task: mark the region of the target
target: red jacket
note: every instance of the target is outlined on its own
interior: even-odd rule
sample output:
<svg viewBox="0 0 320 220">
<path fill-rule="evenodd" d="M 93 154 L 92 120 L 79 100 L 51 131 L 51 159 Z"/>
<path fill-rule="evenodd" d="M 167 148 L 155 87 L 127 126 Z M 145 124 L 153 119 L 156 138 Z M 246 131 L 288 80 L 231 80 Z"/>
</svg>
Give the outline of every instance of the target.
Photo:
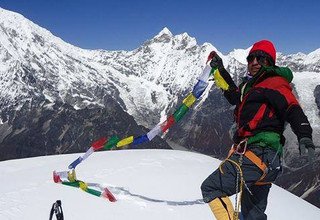
<svg viewBox="0 0 320 220">
<path fill-rule="evenodd" d="M 235 112 L 235 120 L 237 124 L 237 131 L 234 136 L 234 140 L 236 143 L 247 137 L 251 137 L 261 132 L 274 132 L 282 136 L 285 126 L 285 122 L 289 122 L 293 131 L 297 136 L 299 141 L 303 137 L 307 137 L 312 138 L 312 129 L 307 118 L 294 95 L 291 88 L 290 83 L 293 77 L 290 69 L 282 67 L 262 67 L 260 71 L 253 78 L 246 80 L 237 87 L 234 83 L 229 87 L 231 88 L 223 93 L 231 105 L 236 105 Z M 284 139 L 280 143 L 284 145 Z M 228 74 L 226 71 L 222 75 Z"/>
</svg>

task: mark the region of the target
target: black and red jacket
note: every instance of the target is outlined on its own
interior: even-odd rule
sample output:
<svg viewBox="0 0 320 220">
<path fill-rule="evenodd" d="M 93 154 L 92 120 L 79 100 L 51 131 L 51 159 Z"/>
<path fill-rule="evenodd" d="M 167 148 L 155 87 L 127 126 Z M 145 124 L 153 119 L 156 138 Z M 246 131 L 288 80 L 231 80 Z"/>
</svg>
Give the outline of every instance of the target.
<svg viewBox="0 0 320 220">
<path fill-rule="evenodd" d="M 307 137 L 312 138 L 312 129 L 307 118 L 294 95 L 291 88 L 290 83 L 293 77 L 291 70 L 285 67 L 274 67 L 262 67 L 260 71 L 253 78 L 246 80 L 237 87 L 232 80 L 232 82 L 228 82 L 230 89 L 224 92 L 224 94 L 229 103 L 236 106 L 234 113 L 236 124 L 237 122 L 237 130 L 234 136 L 235 144 L 247 137 L 252 137 L 261 132 L 274 132 L 282 137 L 285 126 L 285 122 L 289 122 L 293 131 L 297 136 L 299 141 L 303 137 Z M 219 70 L 222 75 L 230 74 L 225 69 Z M 281 144 L 283 145 L 284 139 Z"/>
</svg>

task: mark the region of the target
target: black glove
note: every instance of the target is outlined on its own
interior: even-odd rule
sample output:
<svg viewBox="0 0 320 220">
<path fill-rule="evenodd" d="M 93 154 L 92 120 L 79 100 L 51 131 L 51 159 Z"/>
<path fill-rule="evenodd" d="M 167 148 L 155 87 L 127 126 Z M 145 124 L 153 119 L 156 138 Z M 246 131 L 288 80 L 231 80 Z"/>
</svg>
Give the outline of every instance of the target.
<svg viewBox="0 0 320 220">
<path fill-rule="evenodd" d="M 312 163 L 314 161 L 315 157 L 315 146 L 311 138 L 306 137 L 299 139 L 299 147 L 300 155 L 308 155 L 308 159 L 309 163 Z"/>
<path fill-rule="evenodd" d="M 215 69 L 219 69 L 220 70 L 222 68 L 224 68 L 222 59 L 220 58 L 216 52 L 215 53 L 211 60 L 210 64 L 211 68 Z"/>
<path fill-rule="evenodd" d="M 214 51 L 212 51 L 210 55 L 212 57 L 211 60 L 210 64 L 211 68 L 220 70 L 219 71 L 221 76 L 229 86 L 229 88 L 236 88 L 236 86 L 230 75 L 226 69 L 224 67 L 223 62 L 220 56 Z"/>
</svg>

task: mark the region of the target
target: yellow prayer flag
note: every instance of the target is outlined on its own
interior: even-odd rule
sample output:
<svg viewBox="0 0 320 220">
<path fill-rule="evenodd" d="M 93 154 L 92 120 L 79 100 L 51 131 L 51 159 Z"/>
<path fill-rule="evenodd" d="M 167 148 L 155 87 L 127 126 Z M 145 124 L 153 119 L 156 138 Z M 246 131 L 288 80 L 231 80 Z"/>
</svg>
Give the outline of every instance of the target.
<svg viewBox="0 0 320 220">
<path fill-rule="evenodd" d="M 229 85 L 227 83 L 221 75 L 218 69 L 216 70 L 215 70 L 214 74 L 214 78 L 216 86 L 222 89 L 223 90 L 227 90 L 229 89 Z"/>
<path fill-rule="evenodd" d="M 191 92 L 183 101 L 184 105 L 185 104 L 189 109 L 192 104 L 193 106 L 194 101 L 195 103 L 196 98 Z"/>
<path fill-rule="evenodd" d="M 129 144 L 133 142 L 134 138 L 135 137 L 132 136 L 125 138 L 119 141 L 116 146 L 119 147 L 121 147 Z"/>
<path fill-rule="evenodd" d="M 68 180 L 71 182 L 75 182 L 76 180 L 76 174 L 74 169 L 70 172 L 69 170 L 68 175 Z"/>
<path fill-rule="evenodd" d="M 80 188 L 85 191 L 87 191 L 88 185 L 87 183 L 81 181 L 80 183 L 79 181 L 79 188 Z"/>
</svg>

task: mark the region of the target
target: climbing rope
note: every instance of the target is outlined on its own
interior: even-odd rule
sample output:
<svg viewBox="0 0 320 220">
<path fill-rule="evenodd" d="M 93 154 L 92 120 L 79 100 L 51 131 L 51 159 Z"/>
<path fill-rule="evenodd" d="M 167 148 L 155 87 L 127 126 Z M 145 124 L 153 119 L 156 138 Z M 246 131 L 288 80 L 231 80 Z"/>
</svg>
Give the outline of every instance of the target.
<svg viewBox="0 0 320 220">
<path fill-rule="evenodd" d="M 240 154 L 239 161 L 238 163 L 235 161 L 228 158 L 226 159 L 220 164 L 219 169 L 222 174 L 224 174 L 223 170 L 222 169 L 222 165 L 227 161 L 233 164 L 234 164 L 237 169 L 236 184 L 235 203 L 235 209 L 233 219 L 235 220 L 239 220 L 239 216 L 241 203 L 241 198 L 243 190 L 243 185 L 245 185 L 245 182 L 243 177 L 243 173 L 241 168 L 243 160 L 243 154 Z M 240 182 L 240 187 L 239 185 Z"/>
</svg>

